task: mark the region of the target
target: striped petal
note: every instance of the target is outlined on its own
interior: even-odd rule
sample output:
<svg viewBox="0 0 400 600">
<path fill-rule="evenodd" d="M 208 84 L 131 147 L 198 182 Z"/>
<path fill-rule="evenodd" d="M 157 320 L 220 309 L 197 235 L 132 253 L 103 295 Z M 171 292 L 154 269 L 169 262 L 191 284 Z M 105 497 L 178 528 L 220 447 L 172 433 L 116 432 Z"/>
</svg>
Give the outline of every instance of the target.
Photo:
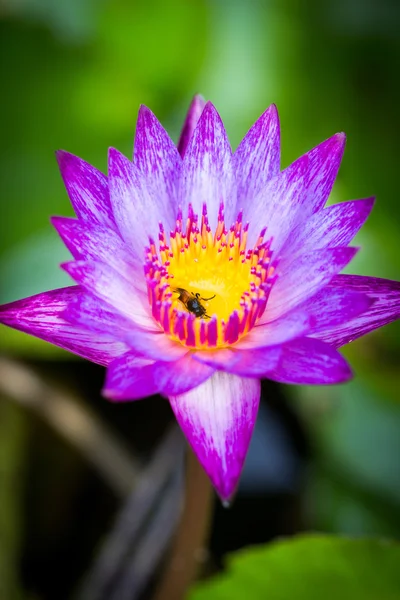
<svg viewBox="0 0 400 600">
<path fill-rule="evenodd" d="M 366 334 L 375 329 L 390 323 L 400 318 L 400 282 L 371 277 L 352 275 L 338 275 L 331 281 L 331 288 L 344 290 L 348 292 L 366 294 L 371 300 L 371 306 L 361 314 L 351 316 L 345 323 L 332 324 L 316 335 L 319 339 L 323 340 L 337 348 L 354 340 L 361 336 Z"/>
<path fill-rule="evenodd" d="M 267 182 L 279 174 L 280 168 L 280 132 L 278 112 L 275 105 L 271 105 L 261 116 L 251 128 L 242 141 L 232 157 L 238 186 L 237 211 L 245 207 L 260 193 L 264 190 Z"/>
<path fill-rule="evenodd" d="M 43 293 L 7 304 L 0 307 L 0 322 L 6 325 L 44 340 L 98 364 L 107 365 L 118 356 L 124 353 L 127 349 L 126 345 L 115 337 L 111 335 L 97 331 L 92 331 L 83 324 L 72 324 L 64 318 L 64 312 L 71 301 L 76 298 L 80 297 L 85 293 L 77 286 L 72 286 Z"/>
<path fill-rule="evenodd" d="M 375 199 L 371 197 L 369 198 L 345 202 L 330 206 L 313 214 L 310 218 L 301 223 L 290 235 L 282 251 L 283 260 L 292 260 L 297 255 L 308 251 L 314 249 L 343 246 L 348 245 L 358 232 L 368 217 L 373 207 Z"/>
<path fill-rule="evenodd" d="M 148 184 L 144 175 L 135 164 L 131 162 L 115 149 L 111 148 L 109 152 L 109 177 L 110 197 L 113 210 L 118 229 L 122 237 L 140 261 L 144 261 L 145 249 L 149 243 L 149 236 L 158 237 L 159 227 L 159 222 L 162 221 L 166 227 L 172 228 L 174 223 L 175 215 L 171 205 L 165 202 L 165 198 L 153 194 L 152 189 Z"/>
<path fill-rule="evenodd" d="M 203 111 L 187 147 L 183 163 L 183 169 L 180 190 L 180 198 L 185 209 L 192 204 L 195 214 L 202 215 L 203 202 L 207 202 L 208 216 L 211 228 L 216 228 L 220 203 L 224 203 L 226 219 L 228 223 L 232 221 L 236 205 L 236 187 L 233 173 L 232 158 L 232 153 L 222 120 L 213 105 L 208 101 Z"/>
<path fill-rule="evenodd" d="M 171 407 L 187 439 L 222 500 L 227 502 L 235 492 L 247 452 L 257 415 L 260 396 L 260 382 L 256 379 L 246 379 L 221 372 L 217 372 L 203 384 L 184 394 L 170 396 Z"/>
<path fill-rule="evenodd" d="M 149 306 L 138 291 L 133 280 L 129 280 L 125 279 L 109 266 L 103 263 L 98 262 L 76 261 L 63 264 L 62 267 L 76 282 L 84 287 L 89 293 L 93 294 L 98 298 L 130 320 L 137 326 L 150 331 L 158 331 L 156 324 L 150 313 Z"/>
<path fill-rule="evenodd" d="M 278 366 L 264 375 L 268 378 L 283 383 L 305 385 L 324 385 L 341 383 L 349 380 L 352 376 L 352 372 L 346 360 L 333 348 L 329 345 L 319 340 L 305 337 L 294 340 L 282 346 L 282 352 Z"/>
<path fill-rule="evenodd" d="M 176 147 L 167 133 L 153 113 L 146 106 L 141 106 L 139 111 L 134 146 L 134 163 L 144 175 L 153 197 L 174 208 L 174 214 L 177 208 L 177 187 L 182 165 L 182 160 Z"/>
<path fill-rule="evenodd" d="M 296 226 L 324 206 L 329 196 L 339 168 L 344 149 L 345 141 L 345 134 L 336 134 L 298 159 L 277 176 L 271 180 L 252 202 L 251 209 L 251 219 L 249 233 L 249 245 L 254 244 L 262 227 L 267 226 L 269 236 L 273 238 L 273 249 L 275 253 L 279 253 L 280 249 Z"/>
<path fill-rule="evenodd" d="M 272 288 L 264 315 L 260 318 L 260 324 L 275 320 L 296 307 L 306 300 L 314 295 L 322 288 L 328 284 L 332 278 L 344 268 L 352 259 L 357 252 L 357 248 L 329 248 L 303 254 L 283 269 L 279 265 L 277 270 L 278 278 Z"/>
<path fill-rule="evenodd" d="M 84 260 L 89 261 L 93 260 L 105 263 L 126 279 L 131 279 L 133 274 L 142 272 L 143 266 L 132 253 L 117 232 L 99 225 L 95 227 L 90 226 L 85 222 L 79 220 L 63 217 L 52 217 L 52 223 L 68 249 L 76 260 Z M 142 277 L 135 277 L 135 287 L 145 293 L 147 298 L 146 284 L 144 276 Z"/>
<path fill-rule="evenodd" d="M 56 154 L 57 159 L 62 177 L 75 212 L 77 217 L 93 224 L 101 224 L 115 230 L 116 226 L 110 202 L 107 177 L 102 173 L 80 158 L 60 149 Z"/>
<path fill-rule="evenodd" d="M 115 310 L 95 296 L 86 293 L 73 298 L 69 303 L 64 313 L 64 318 L 72 324 L 79 325 L 96 332 L 104 333 L 114 336 L 125 344 L 138 355 L 154 360 L 175 361 L 187 353 L 187 349 L 171 340 L 161 331 L 147 331 L 137 327 L 131 320 Z"/>
</svg>

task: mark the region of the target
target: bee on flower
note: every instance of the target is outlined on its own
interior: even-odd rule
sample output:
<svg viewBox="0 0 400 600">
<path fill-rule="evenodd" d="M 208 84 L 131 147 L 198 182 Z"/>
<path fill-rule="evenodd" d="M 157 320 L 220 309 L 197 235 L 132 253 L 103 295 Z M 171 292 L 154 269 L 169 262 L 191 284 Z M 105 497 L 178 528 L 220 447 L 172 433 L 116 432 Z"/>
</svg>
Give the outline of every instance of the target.
<svg viewBox="0 0 400 600">
<path fill-rule="evenodd" d="M 275 105 L 265 111 L 246 135 L 236 151 L 232 151 L 221 119 L 213 105 L 196 95 L 189 110 L 177 147 L 148 107 L 140 107 L 132 162 L 114 149 L 109 150 L 108 177 L 79 158 L 61 150 L 57 155 L 61 173 L 77 218 L 53 217 L 53 224 L 74 259 L 62 266 L 77 284 L 7 304 L 0 309 L 0 322 L 43 339 L 108 368 L 103 394 L 112 401 L 136 400 L 159 392 L 167 398 L 186 437 L 222 500 L 227 500 L 235 493 L 255 423 L 260 397 L 260 378 L 292 384 L 336 384 L 352 378 L 350 367 L 337 348 L 400 317 L 400 283 L 382 279 L 340 274 L 358 252 L 350 243 L 373 208 L 373 197 L 324 207 L 333 186 L 344 151 L 345 135 L 337 133 L 281 171 L 279 121 Z"/>
</svg>

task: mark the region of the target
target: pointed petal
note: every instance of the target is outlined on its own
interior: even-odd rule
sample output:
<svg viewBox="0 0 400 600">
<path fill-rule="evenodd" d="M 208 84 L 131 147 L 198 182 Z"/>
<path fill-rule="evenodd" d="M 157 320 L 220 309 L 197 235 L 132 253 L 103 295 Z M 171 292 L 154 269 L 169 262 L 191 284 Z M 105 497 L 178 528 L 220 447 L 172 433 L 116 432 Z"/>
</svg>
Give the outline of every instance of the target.
<svg viewBox="0 0 400 600">
<path fill-rule="evenodd" d="M 125 401 L 141 399 L 158 393 L 158 387 L 152 376 L 152 370 L 155 362 L 138 356 L 134 353 L 130 351 L 112 361 L 107 370 L 106 379 L 102 392 L 103 396 L 113 401 Z"/>
<path fill-rule="evenodd" d="M 354 340 L 377 328 L 392 322 L 400 318 L 400 282 L 377 278 L 352 275 L 337 275 L 331 282 L 332 288 L 344 289 L 350 292 L 366 294 L 374 302 L 364 313 L 351 317 L 347 322 L 329 326 L 321 333 L 316 334 L 316 336 L 337 348 Z"/>
<path fill-rule="evenodd" d="M 305 337 L 294 340 L 282 346 L 282 352 L 280 360 L 276 368 L 265 374 L 267 378 L 283 383 L 291 384 L 312 385 L 324 385 L 340 383 L 347 381 L 352 377 L 351 369 L 346 361 L 335 349 L 319 340 Z"/>
<path fill-rule="evenodd" d="M 228 224 L 232 221 L 236 203 L 236 187 L 233 174 L 232 161 L 232 153 L 222 120 L 213 105 L 209 101 L 205 107 L 191 138 L 184 157 L 180 196 L 184 210 L 191 203 L 196 214 L 201 215 L 203 203 L 207 203 L 209 223 L 212 229 L 216 228 L 220 203 L 224 201 L 225 215 Z"/>
<path fill-rule="evenodd" d="M 162 221 L 167 230 L 173 227 L 175 217 L 172 206 L 165 202 L 165 198 L 153 194 L 147 184 L 145 177 L 135 164 L 131 162 L 115 149 L 111 148 L 109 152 L 109 185 L 111 202 L 115 218 L 120 234 L 135 254 L 139 261 L 143 261 L 145 254 L 145 249 L 148 245 L 150 236 L 157 238 L 159 231 L 159 222 Z"/>
<path fill-rule="evenodd" d="M 177 186 L 182 166 L 182 160 L 174 143 L 153 113 L 146 107 L 142 105 L 139 110 L 134 147 L 134 163 L 145 176 L 147 183 L 152 190 L 152 194 L 165 204 L 175 207 L 175 213 L 178 207 L 177 198 Z"/>
<path fill-rule="evenodd" d="M 82 290 L 77 286 L 73 286 L 42 293 L 37 295 L 4 305 L 0 307 L 0 322 L 10 327 L 29 334 L 51 343 L 98 364 L 107 365 L 116 357 L 126 351 L 127 347 L 112 336 L 103 333 L 90 331 L 83 325 L 74 325 L 66 321 L 62 315 L 71 300 L 82 295 Z"/>
<path fill-rule="evenodd" d="M 308 251 L 314 249 L 343 246 L 347 246 L 352 240 L 365 222 L 369 215 L 373 207 L 375 199 L 372 197 L 364 199 L 350 201 L 330 206 L 314 214 L 307 220 L 301 223 L 290 235 L 282 251 L 283 260 L 286 260 L 286 255 L 290 261 L 298 253 Z"/>
<path fill-rule="evenodd" d="M 100 223 L 107 227 L 114 229 L 116 228 L 115 222 L 110 202 L 107 177 L 102 173 L 89 164 L 78 157 L 61 150 L 56 152 L 56 156 L 64 183 L 75 212 L 78 218 L 93 223 Z"/>
<path fill-rule="evenodd" d="M 179 153 L 182 157 L 185 155 L 186 149 L 191 138 L 194 130 L 200 117 L 202 113 L 206 103 L 203 97 L 199 95 L 195 95 L 191 103 L 184 123 L 178 144 L 178 149 Z"/>
<path fill-rule="evenodd" d="M 267 226 L 268 235 L 273 237 L 273 244 L 272 248 L 275 253 L 279 251 L 293 229 L 301 222 L 323 207 L 329 196 L 339 168 L 344 149 L 345 139 L 344 134 L 336 134 L 298 159 L 268 183 L 264 189 L 252 202 L 249 215 L 250 224 L 248 241 L 250 246 L 254 244 L 262 227 Z M 244 215 L 246 220 L 246 211 Z"/>
<path fill-rule="evenodd" d="M 261 348 L 257 348 L 250 350 L 239 350 L 236 346 L 232 348 L 225 348 L 213 351 L 199 351 L 194 354 L 194 359 L 202 363 L 232 374 L 247 377 L 263 378 L 265 373 L 267 373 L 277 366 L 281 353 L 281 346 L 277 346 Z"/>
<path fill-rule="evenodd" d="M 256 122 L 246 135 L 233 155 L 233 160 L 238 189 L 238 210 L 245 206 L 263 190 L 269 180 L 279 174 L 280 168 L 280 132 L 278 112 L 275 105 L 271 105 Z"/>
<path fill-rule="evenodd" d="M 344 151 L 346 139 L 344 133 L 338 133 L 320 144 L 298 159 L 286 169 L 289 174 L 297 171 L 297 167 L 299 166 L 304 175 L 304 190 L 307 197 L 303 199 L 301 203 L 307 211 L 315 212 L 321 209 L 325 204 L 330 194 L 338 172 Z"/>
<path fill-rule="evenodd" d="M 260 396 L 260 382 L 256 379 L 246 379 L 216 371 L 213 376 L 200 386 L 187 393 L 169 397 L 171 406 L 183 431 L 204 469 L 222 500 L 228 500 L 235 492 L 247 452 L 257 414 Z"/>
<path fill-rule="evenodd" d="M 315 294 L 322 288 L 351 261 L 357 251 L 357 248 L 331 248 L 319 250 L 301 255 L 292 263 L 288 265 L 281 272 L 279 264 L 277 270 L 278 278 L 271 291 L 265 312 L 260 320 L 260 324 L 275 320 L 291 310 Z"/>
<path fill-rule="evenodd" d="M 78 283 L 84 287 L 89 293 L 93 294 L 141 328 L 152 331 L 158 331 L 156 324 L 150 313 L 149 307 L 143 299 L 142 293 L 138 291 L 133 282 L 125 279 L 109 266 L 103 263 L 97 262 L 76 261 L 61 265 L 64 270 Z"/>
<path fill-rule="evenodd" d="M 93 260 L 103 262 L 111 267 L 117 272 L 127 279 L 131 279 L 133 274 L 138 272 L 142 272 L 143 266 L 131 252 L 129 252 L 126 244 L 116 232 L 99 225 L 93 228 L 85 222 L 74 219 L 63 217 L 52 217 L 51 221 L 68 249 L 76 260 Z M 143 291 L 147 295 L 146 285 L 144 276 L 142 277 L 135 277 L 135 286 Z"/>
</svg>

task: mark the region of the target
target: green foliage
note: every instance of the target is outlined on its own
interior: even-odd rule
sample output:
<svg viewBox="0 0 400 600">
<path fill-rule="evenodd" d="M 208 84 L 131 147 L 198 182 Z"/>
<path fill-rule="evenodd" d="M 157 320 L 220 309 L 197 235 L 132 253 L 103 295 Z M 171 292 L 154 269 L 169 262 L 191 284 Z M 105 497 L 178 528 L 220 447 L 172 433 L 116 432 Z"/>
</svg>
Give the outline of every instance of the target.
<svg viewBox="0 0 400 600">
<path fill-rule="evenodd" d="M 198 584 L 189 596 L 189 600 L 232 600 L 248 598 L 252 600 L 286 600 L 291 599 L 304 600 L 396 600 L 400 593 L 400 545 L 391 542 L 363 539 L 348 539 L 318 535 L 305 535 L 292 539 L 276 542 L 270 545 L 245 550 L 231 556 L 225 573 L 210 580 Z"/>
</svg>

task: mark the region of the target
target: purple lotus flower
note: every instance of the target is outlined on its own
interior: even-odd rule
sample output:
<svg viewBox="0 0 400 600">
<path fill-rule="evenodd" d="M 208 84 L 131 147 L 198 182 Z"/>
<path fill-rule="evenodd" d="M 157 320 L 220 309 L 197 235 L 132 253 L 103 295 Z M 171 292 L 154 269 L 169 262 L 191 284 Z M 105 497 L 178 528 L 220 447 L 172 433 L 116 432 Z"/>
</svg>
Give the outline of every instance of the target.
<svg viewBox="0 0 400 600">
<path fill-rule="evenodd" d="M 190 108 L 177 148 L 151 111 L 141 106 L 137 125 L 133 163 L 114 149 L 109 150 L 108 178 L 81 159 L 62 151 L 57 156 L 64 181 L 78 219 L 55 217 L 52 222 L 75 260 L 62 266 L 78 285 L 48 292 L 1 307 L 1 322 L 53 343 L 108 368 L 103 394 L 111 400 L 132 400 L 159 393 L 167 397 L 181 427 L 221 498 L 229 499 L 235 491 L 255 423 L 259 403 L 261 377 L 292 384 L 330 384 L 348 381 L 352 371 L 336 348 L 400 316 L 400 284 L 388 280 L 340 274 L 358 250 L 348 246 L 372 210 L 372 197 L 324 207 L 339 169 L 345 142 L 344 134 L 336 134 L 280 172 L 279 122 L 275 106 L 271 106 L 256 122 L 233 154 L 221 120 L 213 105 L 196 96 Z"/>
</svg>

